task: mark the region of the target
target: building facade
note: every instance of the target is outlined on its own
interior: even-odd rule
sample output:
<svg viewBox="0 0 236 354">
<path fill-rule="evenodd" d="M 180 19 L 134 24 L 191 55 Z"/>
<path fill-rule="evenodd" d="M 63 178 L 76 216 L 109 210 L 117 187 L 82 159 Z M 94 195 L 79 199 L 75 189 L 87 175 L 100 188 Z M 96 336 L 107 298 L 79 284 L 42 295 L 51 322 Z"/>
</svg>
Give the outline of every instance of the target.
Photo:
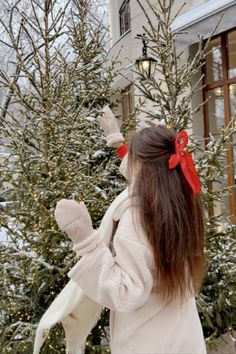
<svg viewBox="0 0 236 354">
<path fill-rule="evenodd" d="M 223 126 L 227 126 L 230 121 L 236 119 L 236 0 L 187 0 L 185 5 L 173 23 L 172 31 L 187 31 L 187 36 L 180 36 L 177 40 L 177 46 L 185 51 L 187 55 L 193 55 L 197 46 L 198 34 L 203 35 L 204 39 L 209 38 L 218 23 L 219 23 L 210 44 L 211 51 L 207 57 L 206 64 L 204 68 L 205 76 L 205 88 L 194 97 L 193 106 L 209 97 L 209 101 L 204 108 L 193 121 L 193 134 L 199 137 L 207 137 L 211 134 L 217 136 Z M 136 38 L 137 34 L 143 33 L 143 27 L 146 23 L 145 15 L 136 0 L 109 0 L 111 47 L 107 58 L 113 58 L 119 54 L 122 75 L 118 77 L 114 84 L 119 90 L 122 97 L 122 102 L 117 113 L 125 120 L 133 110 L 136 100 L 135 93 L 132 83 L 134 76 L 133 70 L 136 59 L 140 57 L 142 45 L 141 41 Z M 223 213 L 228 216 L 231 222 L 235 223 L 236 213 L 236 193 L 235 189 L 236 175 L 236 146 L 228 151 L 225 161 L 226 173 L 222 183 L 225 187 L 229 187 L 229 192 L 223 203 L 215 207 L 217 213 Z M 174 3 L 173 13 L 182 6 L 185 1 L 179 0 Z M 142 0 L 142 4 L 148 13 L 146 1 Z M 151 0 L 154 5 L 157 1 Z M 216 184 L 213 188 L 219 188 Z"/>
</svg>

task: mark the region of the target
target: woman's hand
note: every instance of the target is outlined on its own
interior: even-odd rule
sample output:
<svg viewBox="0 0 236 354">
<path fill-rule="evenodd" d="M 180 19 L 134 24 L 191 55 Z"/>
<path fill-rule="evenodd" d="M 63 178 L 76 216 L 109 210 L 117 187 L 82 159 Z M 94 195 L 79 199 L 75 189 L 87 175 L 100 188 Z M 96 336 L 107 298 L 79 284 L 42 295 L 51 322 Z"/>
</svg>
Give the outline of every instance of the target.
<svg viewBox="0 0 236 354">
<path fill-rule="evenodd" d="M 116 119 L 113 113 L 109 107 L 106 105 L 103 109 L 103 114 L 97 117 L 100 124 L 101 129 L 103 130 L 106 136 L 107 144 L 108 147 L 118 147 L 123 144 L 124 140 L 124 138 L 121 132 Z"/>
</svg>

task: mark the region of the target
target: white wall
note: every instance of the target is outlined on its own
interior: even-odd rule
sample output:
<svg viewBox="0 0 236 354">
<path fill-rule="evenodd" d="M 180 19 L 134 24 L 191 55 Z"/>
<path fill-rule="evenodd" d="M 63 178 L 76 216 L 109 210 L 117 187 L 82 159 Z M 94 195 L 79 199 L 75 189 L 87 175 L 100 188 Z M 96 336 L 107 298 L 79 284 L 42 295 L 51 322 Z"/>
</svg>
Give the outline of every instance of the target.
<svg viewBox="0 0 236 354">
<path fill-rule="evenodd" d="M 130 80 L 135 79 L 131 69 L 135 69 L 134 64 L 137 58 L 141 57 L 142 45 L 142 41 L 135 38 L 138 33 L 144 33 L 143 26 L 147 24 L 147 20 L 142 10 L 136 0 L 130 0 L 131 18 L 131 29 L 121 37 L 120 36 L 119 10 L 124 0 L 109 0 L 111 25 L 112 45 L 107 58 L 114 58 L 120 50 L 119 60 L 121 61 L 120 70 L 121 68 L 122 76 L 119 76 L 115 82 L 115 86 L 121 89 L 127 86 Z M 181 19 L 186 14 L 184 20 L 188 19 L 188 12 L 195 16 L 198 11 L 202 13 L 202 7 L 199 11 L 199 6 L 206 4 L 211 7 L 216 5 L 220 7 L 227 3 L 232 2 L 232 0 L 187 0 L 179 15 L 178 19 Z M 195 115 L 194 120 L 193 129 L 197 136 L 202 136 L 204 129 L 203 120 L 203 116 L 202 111 Z M 182 7 L 185 1 L 183 0 L 176 0 L 174 3 L 173 14 Z M 146 0 L 141 0 L 144 7 L 153 20 L 153 24 L 156 21 L 147 5 Z M 200 91 L 194 98 L 193 105 L 194 107 L 202 99 Z M 216 25 L 214 16 L 205 19 L 205 25 L 210 21 L 212 22 L 210 28 Z M 199 23 L 197 29 L 190 27 L 196 37 L 196 30 L 203 31 L 202 23 Z M 185 44 L 185 51 L 186 55 L 190 49 L 190 54 L 193 54 L 194 48 Z M 150 0 L 154 6 L 157 6 L 157 0 Z M 190 35 L 180 37 L 184 40 L 190 37 Z M 128 80 L 125 80 L 123 76 L 127 76 Z M 217 16 L 222 13 L 222 10 Z M 236 22 L 236 16 L 234 17 Z"/>
</svg>

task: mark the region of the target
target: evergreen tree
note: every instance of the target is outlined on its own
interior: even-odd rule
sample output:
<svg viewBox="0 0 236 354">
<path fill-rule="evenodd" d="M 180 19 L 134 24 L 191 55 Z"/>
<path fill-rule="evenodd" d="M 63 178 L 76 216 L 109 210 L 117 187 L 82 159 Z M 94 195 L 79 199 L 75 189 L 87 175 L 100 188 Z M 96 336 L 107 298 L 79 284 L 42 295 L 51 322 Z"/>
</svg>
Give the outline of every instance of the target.
<svg viewBox="0 0 236 354">
<path fill-rule="evenodd" d="M 149 77 L 145 71 L 139 69 L 135 70 L 136 78 L 134 84 L 139 95 L 141 95 L 139 112 L 146 116 L 147 123 L 152 124 L 163 119 L 167 126 L 172 127 L 177 132 L 183 129 L 189 129 L 190 135 L 189 151 L 195 156 L 196 165 L 201 181 L 203 189 L 202 195 L 206 212 L 206 252 L 208 260 L 208 271 L 201 294 L 198 298 L 198 307 L 207 343 L 211 344 L 215 338 L 236 326 L 235 315 L 236 308 L 235 295 L 236 263 L 235 252 L 236 248 L 235 235 L 236 227 L 232 225 L 226 215 L 213 215 L 211 211 L 216 203 L 222 202 L 225 195 L 229 192 L 227 188 L 222 187 L 217 191 L 212 187 L 214 183 L 220 184 L 223 176 L 225 176 L 226 154 L 232 143 L 232 136 L 236 130 L 232 121 L 229 126 L 223 127 L 218 137 L 196 138 L 192 132 L 192 124 L 196 114 L 206 102 L 202 103 L 195 107 L 192 106 L 192 100 L 196 92 L 203 89 L 203 76 L 199 75 L 204 64 L 208 49 L 209 40 L 205 42 L 200 37 L 197 51 L 193 57 L 185 58 L 185 52 L 181 52 L 177 47 L 176 42 L 177 37 L 187 33 L 174 33 L 171 28 L 173 22 L 177 15 L 173 11 L 173 0 L 157 0 L 156 6 L 149 0 L 137 0 L 146 18 L 147 25 L 143 27 L 145 34 L 145 41 L 148 47 L 149 53 L 156 62 L 156 75 Z M 152 109 L 147 107 L 147 103 L 151 104 Z"/>
<path fill-rule="evenodd" d="M 8 36 L 6 45 L 11 47 L 13 51 L 11 63 L 13 75 L 5 70 L 0 70 L 0 85 L 5 89 L 7 98 L 2 105 L 0 119 L 1 124 L 0 143 L 7 152 L 0 157 L 0 187 L 1 195 L 8 203 L 8 207 L 1 207 L 0 227 L 7 231 L 9 236 L 9 245 L 0 244 L 1 283 L 0 292 L 0 341 L 1 353 L 32 353 L 35 330 L 39 320 L 50 304 L 68 281 L 67 273 L 75 261 L 70 240 L 57 227 L 53 214 L 57 201 L 63 198 L 73 198 L 77 200 L 84 200 L 91 214 L 95 227 L 97 227 L 105 211 L 118 192 L 123 189 L 123 180 L 118 177 L 116 163 L 113 152 L 105 147 L 105 140 L 96 120 L 96 116 L 104 105 L 110 102 L 114 92 L 111 88 L 114 72 L 115 62 L 108 67 L 106 63 L 106 30 L 102 22 L 95 17 L 88 0 L 78 0 L 63 2 L 47 0 L 33 0 L 26 4 L 22 0 L 15 3 L 10 10 L 9 23 L 0 20 Z M 58 325 L 49 335 L 41 353 L 65 352 L 63 329 Z M 104 332 L 105 316 L 91 335 L 92 342 L 88 343 L 89 352 L 95 352 L 95 345 L 99 345 Z"/>
<path fill-rule="evenodd" d="M 34 332 L 40 318 L 56 295 L 68 281 L 67 272 L 75 262 L 69 239 L 57 229 L 52 212 L 58 200 L 65 197 L 85 200 L 94 221 L 94 227 L 98 226 L 101 218 L 114 196 L 124 187 L 116 174 L 115 160 L 111 156 L 112 152 L 105 148 L 105 142 L 94 118 L 102 107 L 110 102 L 113 92 L 111 88 L 115 63 L 109 68 L 105 68 L 106 54 L 104 49 L 106 38 L 104 26 L 96 18 L 85 0 L 70 1 L 60 6 L 59 1 L 41 0 L 32 0 L 29 5 L 20 0 L 11 7 L 10 15 L 1 21 L 8 34 L 8 40 L 0 43 L 12 49 L 11 71 L 0 70 L 0 89 L 7 94 L 2 104 L 0 116 L 1 126 L 0 139 L 2 147 L 8 152 L 0 157 L 0 195 L 10 203 L 1 208 L 0 226 L 9 232 L 10 242 L 8 246 L 0 245 L 1 282 L 0 293 L 1 312 L 0 319 L 0 346 L 3 353 L 32 353 Z M 235 300 L 235 228 L 221 215 L 212 216 L 209 212 L 214 204 L 222 199 L 227 190 L 215 191 L 210 187 L 225 174 L 224 160 L 226 152 L 230 145 L 235 128 L 231 125 L 223 128 L 220 137 L 210 137 L 205 141 L 190 135 L 190 151 L 194 154 L 203 187 L 203 197 L 207 215 L 206 226 L 207 251 L 209 267 L 203 290 L 198 299 L 198 305 L 206 339 L 210 341 L 234 326 Z M 192 108 L 192 98 L 195 92 L 201 88 L 201 79 L 196 78 L 205 60 L 208 46 L 201 39 L 196 55 L 186 61 L 176 49 L 176 34 L 171 31 L 171 24 L 175 16 L 172 12 L 173 0 L 158 0 L 155 8 L 149 0 L 137 0 L 145 14 L 148 24 L 144 28 L 150 52 L 157 61 L 157 77 L 148 78 L 145 73 L 138 72 L 134 84 L 143 97 L 139 103 L 139 113 L 146 113 L 151 125 L 157 119 L 164 119 L 165 123 L 177 130 L 191 128 L 194 115 L 203 105 Z M 100 353 L 108 349 L 100 347 L 107 323 L 106 313 L 92 333 L 87 344 L 87 353 Z M 64 352 L 64 336 L 60 326 L 56 326 L 49 334 L 42 353 Z M 154 109 L 150 111 L 144 107 L 147 101 L 152 102 Z M 144 7 L 144 2 L 148 7 L 155 21 L 151 19 Z"/>
</svg>

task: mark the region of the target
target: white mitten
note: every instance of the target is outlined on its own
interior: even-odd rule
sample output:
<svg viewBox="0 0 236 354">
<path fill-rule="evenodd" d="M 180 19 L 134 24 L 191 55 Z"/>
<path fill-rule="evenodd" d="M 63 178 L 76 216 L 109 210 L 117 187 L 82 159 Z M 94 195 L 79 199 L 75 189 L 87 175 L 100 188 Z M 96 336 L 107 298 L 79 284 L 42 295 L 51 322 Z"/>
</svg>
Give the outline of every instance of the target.
<svg viewBox="0 0 236 354">
<path fill-rule="evenodd" d="M 60 229 L 67 234 L 74 244 L 73 248 L 76 252 L 77 256 L 81 256 L 88 252 L 96 247 L 98 239 L 97 231 L 93 229 L 90 215 L 84 203 L 84 202 L 77 203 L 76 201 L 72 200 L 62 199 L 57 203 L 56 208 L 54 212 L 55 218 Z"/>
<path fill-rule="evenodd" d="M 121 132 L 116 119 L 113 113 L 109 107 L 105 106 L 103 109 L 103 114 L 100 116 L 98 116 L 98 120 L 100 124 L 101 130 L 102 128 L 106 136 L 107 144 L 108 147 L 116 147 L 118 143 L 122 143 L 124 142 L 124 138 Z"/>
</svg>

